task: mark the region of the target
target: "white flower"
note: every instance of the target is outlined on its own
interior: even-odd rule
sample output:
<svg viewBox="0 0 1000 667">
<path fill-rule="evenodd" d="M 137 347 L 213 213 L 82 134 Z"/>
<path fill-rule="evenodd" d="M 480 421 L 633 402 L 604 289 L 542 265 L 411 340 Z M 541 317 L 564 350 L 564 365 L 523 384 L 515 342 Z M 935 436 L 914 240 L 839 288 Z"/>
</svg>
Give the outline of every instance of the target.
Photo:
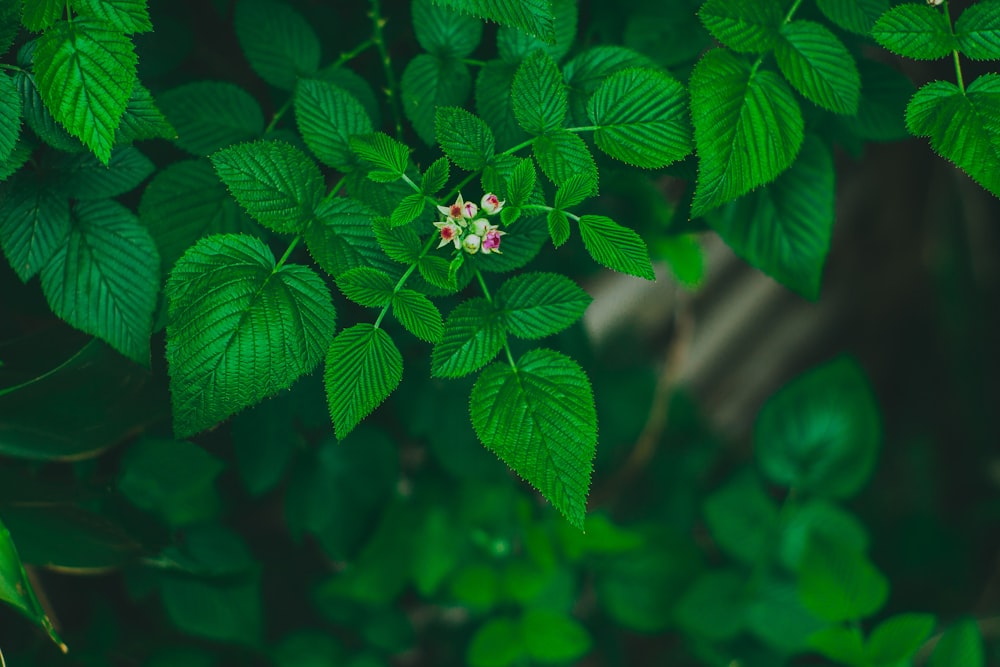
<svg viewBox="0 0 1000 667">
<path fill-rule="evenodd" d="M 465 203 L 463 200 L 461 193 L 459 193 L 455 202 L 449 206 L 437 206 L 437 209 L 447 218 L 455 222 L 459 222 L 464 226 L 464 222 L 463 218 Z"/>
<path fill-rule="evenodd" d="M 488 215 L 494 215 L 500 211 L 506 201 L 500 201 L 496 195 L 492 193 L 486 193 L 481 200 L 481 208 L 486 211 Z"/>
<path fill-rule="evenodd" d="M 471 254 L 476 253 L 480 248 L 482 240 L 479 235 L 469 234 L 462 241 L 462 245 L 465 251 Z"/>
</svg>

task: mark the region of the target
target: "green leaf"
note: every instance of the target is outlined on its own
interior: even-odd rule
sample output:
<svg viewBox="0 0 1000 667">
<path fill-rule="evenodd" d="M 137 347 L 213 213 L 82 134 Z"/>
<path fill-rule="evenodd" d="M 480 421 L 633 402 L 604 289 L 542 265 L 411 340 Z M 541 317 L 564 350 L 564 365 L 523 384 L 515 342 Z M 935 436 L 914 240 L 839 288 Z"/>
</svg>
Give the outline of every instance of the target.
<svg viewBox="0 0 1000 667">
<path fill-rule="evenodd" d="M 593 461 L 596 449 L 597 424 L 592 392 L 589 381 L 576 362 L 552 350 L 537 349 L 527 352 L 513 367 L 505 363 L 497 363 L 484 370 L 474 385 L 470 399 L 472 423 L 480 440 L 520 476 L 536 488 L 577 528 L 583 529 Z"/>
<path fill-rule="evenodd" d="M 429 165 L 425 171 L 421 183 L 421 192 L 426 195 L 432 196 L 439 192 L 447 183 L 450 173 L 450 163 L 447 158 L 439 158 Z"/>
<path fill-rule="evenodd" d="M 501 27 L 497 33 L 497 49 L 502 60 L 508 63 L 518 64 L 534 51 L 540 49 L 544 49 L 553 60 L 559 61 L 568 53 L 572 46 L 577 33 L 578 23 L 578 13 L 576 0 L 552 0 L 552 10 L 554 17 L 554 41 L 548 42 L 526 33 L 520 29 L 509 27 Z"/>
<path fill-rule="evenodd" d="M 921 60 L 932 60 L 948 56 L 957 46 L 946 17 L 938 8 L 924 3 L 911 3 L 907 2 L 894 7 L 883 14 L 872 28 L 871 35 L 880 45 L 900 56 Z"/>
<path fill-rule="evenodd" d="M 569 238 L 571 232 L 568 218 L 564 212 L 560 210 L 554 209 L 548 212 L 547 219 L 547 224 L 549 235 L 555 248 L 557 248 L 564 244 Z"/>
<path fill-rule="evenodd" d="M 934 81 L 921 87 L 910 101 L 906 113 L 907 128 L 913 135 L 929 137 L 931 146 L 936 152 L 961 168 L 983 187 L 1000 198 L 1000 105 L 997 101 L 1000 94 L 1000 74 L 985 74 L 976 79 L 963 94 L 956 85 L 945 81 Z"/>
<path fill-rule="evenodd" d="M 392 263 L 381 250 L 378 239 L 372 233 L 372 222 L 375 214 L 362 203 L 348 197 L 336 197 L 322 203 L 315 211 L 315 218 L 306 229 L 304 236 L 309 252 L 323 270 L 335 278 L 345 271 L 360 266 L 371 266 L 391 271 Z"/>
<path fill-rule="evenodd" d="M 419 192 L 408 195 L 401 200 L 398 206 L 394 209 L 390 219 L 390 225 L 393 227 L 399 227 L 409 223 L 418 217 L 423 213 L 426 203 L 426 196 Z"/>
<path fill-rule="evenodd" d="M 468 68 L 459 58 L 443 58 L 427 54 L 420 54 L 408 63 L 401 78 L 402 101 L 404 111 L 417 134 L 427 145 L 433 145 L 435 138 L 435 117 L 437 106 L 464 106 L 473 84 Z"/>
<path fill-rule="evenodd" d="M 853 133 L 866 140 L 875 141 L 894 141 L 908 138 L 905 122 L 905 112 L 907 104 L 916 90 L 911 80 L 903 74 L 888 65 L 868 59 L 862 59 L 857 63 L 864 93 L 860 100 L 857 116 L 851 117 L 844 117 L 840 119 Z"/>
<path fill-rule="evenodd" d="M 864 666 L 868 664 L 865 653 L 864 639 L 860 628 L 837 625 L 830 625 L 810 635 L 808 639 L 809 648 L 836 662 L 847 665 Z"/>
<path fill-rule="evenodd" d="M 40 139 L 48 145 L 67 152 L 84 152 L 88 149 L 80 140 L 70 135 L 55 119 L 43 101 L 36 85 L 34 77 L 29 76 L 26 72 L 17 72 L 15 78 L 23 102 L 22 115 L 27 125 Z"/>
<path fill-rule="evenodd" d="M 277 270 L 272 252 L 257 238 L 241 235 L 216 235 L 201 240 L 177 261 L 166 284 L 170 320 L 167 329 L 167 350 L 175 432 L 182 437 L 196 433 L 284 389 L 317 366 L 333 335 L 336 315 L 327 286 L 309 267 L 287 264 Z"/>
<path fill-rule="evenodd" d="M 692 92 L 691 111 L 696 145 L 699 157 L 699 174 L 691 214 L 694 218 L 771 181 L 792 164 L 802 143 L 804 124 L 799 106 L 785 82 L 773 72 L 761 69 L 752 72 L 744 61 L 721 48 L 707 53 L 696 66 L 692 74 L 689 87 Z"/>
<path fill-rule="evenodd" d="M 581 175 L 593 185 L 593 193 L 596 194 L 598 171 L 591 153 L 583 139 L 569 131 L 557 131 L 552 133 L 536 137 L 532 145 L 532 149 L 536 160 L 542 171 L 557 187 L 561 186 L 573 177 Z"/>
<path fill-rule="evenodd" d="M 976 620 L 970 618 L 959 622 L 950 627 L 942 636 L 938 642 L 931 656 L 929 663 L 929 667 L 950 667 L 958 665 L 965 667 L 982 667 L 986 665 L 982 640 L 979 628 Z"/>
<path fill-rule="evenodd" d="M 387 172 L 393 176 L 393 180 L 399 179 L 406 172 L 409 158 L 409 150 L 404 144 L 381 132 L 368 135 L 350 137 L 349 142 L 350 147 L 357 155 L 371 164 L 376 168 Z"/>
<path fill-rule="evenodd" d="M 498 291 L 495 298 L 496 305 L 502 314 L 504 326 L 511 334 L 520 338 L 535 339 L 552 335 L 570 326 L 578 320 L 592 301 L 591 297 L 567 277 L 552 273 L 523 273 L 505 282 Z"/>
<path fill-rule="evenodd" d="M 63 244 L 52 256 L 41 272 L 42 289 L 54 313 L 72 326 L 100 338 L 129 358 L 148 366 L 153 313 L 159 288 L 159 260 L 153 240 L 131 211 L 111 200 L 77 202 L 73 210 L 71 229 Z"/>
<path fill-rule="evenodd" d="M 386 332 L 367 323 L 361 323 L 340 332 L 334 340 L 328 352 L 324 376 L 330 412 L 336 435 L 340 439 L 345 438 L 358 423 L 372 412 L 391 394 L 402 378 L 403 362 L 400 352 Z"/>
<path fill-rule="evenodd" d="M 370 134 L 373 129 L 369 118 L 363 106 L 353 95 L 331 83 L 314 79 L 305 79 L 298 83 L 295 93 L 295 113 L 297 125 L 305 143 L 321 162 L 342 172 L 353 170 L 356 160 L 349 141 L 352 136 Z"/>
<path fill-rule="evenodd" d="M 853 359 L 844 356 L 815 368 L 796 378 L 771 397 L 760 411 L 754 429 L 754 449 L 762 472 L 770 481 L 818 496 L 842 498 L 855 494 L 869 478 L 873 469 L 881 438 L 880 418 L 874 396 L 863 371 Z"/>
<path fill-rule="evenodd" d="M 375 218 L 372 224 L 376 238 L 383 251 L 393 260 L 405 264 L 413 264 L 418 262 L 422 249 L 422 243 L 415 230 L 409 226 L 395 228 L 390 226 L 388 220 L 381 218 Z"/>
<path fill-rule="evenodd" d="M 879 17 L 889 8 L 888 0 L 817 0 L 817 6 L 829 20 L 841 28 L 862 35 L 868 36 Z"/>
<path fill-rule="evenodd" d="M 546 663 L 562 663 L 574 661 L 586 655 L 591 650 L 591 639 L 586 629 L 576 620 L 564 613 L 547 609 L 533 608 L 525 611 L 520 621 L 522 635 L 524 639 L 526 655 L 535 660 Z"/>
<path fill-rule="evenodd" d="M 645 244 L 639 235 L 632 230 L 618 224 L 606 216 L 596 215 L 584 215 L 579 220 L 579 226 L 585 247 L 596 262 L 610 269 L 649 280 L 654 280 L 654 273 Z"/>
<path fill-rule="evenodd" d="M 888 596 L 889 585 L 886 579 L 868 560 L 864 555 L 837 543 L 824 540 L 813 540 L 804 557 L 799 575 L 799 595 L 804 606 L 819 618 L 830 623 L 838 623 L 844 621 L 858 621 L 872 615 L 883 606 Z"/>
<path fill-rule="evenodd" d="M 417 259 L 419 272 L 422 278 L 432 285 L 450 292 L 457 291 L 456 276 L 457 268 L 454 272 L 448 259 L 430 254 Z M 463 255 L 457 255 L 456 261 L 461 261 Z"/>
<path fill-rule="evenodd" d="M 509 667 L 523 661 L 526 654 L 526 649 L 520 625 L 509 618 L 497 617 L 491 619 L 477 630 L 471 641 L 467 655 L 468 664 L 472 667 Z"/>
<path fill-rule="evenodd" d="M 14 149 L 6 160 L 0 164 L 0 184 L 11 176 L 17 172 L 25 165 L 32 155 L 34 148 L 33 142 L 31 142 L 23 137 L 15 144 Z"/>
<path fill-rule="evenodd" d="M 435 305 L 424 295 L 414 290 L 404 288 L 399 290 L 392 298 L 392 308 L 393 316 L 409 331 L 420 339 L 433 344 L 439 343 L 443 339 L 444 327 L 441 314 Z"/>
<path fill-rule="evenodd" d="M 66 6 L 64 0 L 24 0 L 22 22 L 25 27 L 34 32 L 39 32 L 48 28 L 61 18 Z"/>
<path fill-rule="evenodd" d="M 676 614 L 678 623 L 685 632 L 714 641 L 723 641 L 732 639 L 738 635 L 745 624 L 747 603 L 745 590 L 747 586 L 744 576 L 731 570 L 711 571 L 696 580 L 677 603 Z"/>
<path fill-rule="evenodd" d="M 568 89 L 571 113 L 574 123 L 578 125 L 587 125 L 587 105 L 592 95 L 608 76 L 622 70 L 634 68 L 656 69 L 656 64 L 647 57 L 629 48 L 608 45 L 588 48 L 569 61 L 563 69 L 563 75 Z"/>
<path fill-rule="evenodd" d="M 131 39 L 100 21 L 79 18 L 71 22 L 59 21 L 39 38 L 34 54 L 35 78 L 41 98 L 56 120 L 74 136 L 79 138 L 103 163 L 107 163 L 114 143 L 115 133 L 129 100 L 135 83 L 137 58 Z"/>
<path fill-rule="evenodd" d="M 792 166 L 768 187 L 749 194 L 708 217 L 709 224 L 736 253 L 752 265 L 807 298 L 814 300 L 818 298 L 825 259 L 829 251 L 835 217 L 834 212 L 835 179 L 832 155 L 823 142 L 810 134 Z"/>
<path fill-rule="evenodd" d="M 955 24 L 955 31 L 958 47 L 966 57 L 976 60 L 1000 60 L 1000 0 L 987 0 L 975 4 L 967 9 L 960 15 Z"/>
<path fill-rule="evenodd" d="M 475 16 L 497 22 L 501 25 L 515 27 L 548 43 L 553 41 L 555 36 L 554 19 L 551 0 L 434 0 L 437 4 L 444 5 Z"/>
<path fill-rule="evenodd" d="M 438 107 L 435 120 L 436 138 L 442 149 L 455 165 L 467 171 L 479 171 L 493 158 L 495 145 L 493 134 L 485 122 L 469 112 L 457 107 Z"/>
<path fill-rule="evenodd" d="M 94 156 L 88 153 L 62 154 L 56 157 L 51 166 L 58 183 L 57 187 L 67 197 L 85 200 L 111 198 L 131 191 L 155 171 L 155 165 L 142 153 L 133 146 L 113 150 L 109 162 L 104 166 Z"/>
<path fill-rule="evenodd" d="M 698 14 L 706 28 L 723 44 L 737 51 L 760 53 L 768 51 L 773 47 L 784 19 L 784 12 L 779 0 L 709 0 L 701 7 Z"/>
<path fill-rule="evenodd" d="M 535 190 L 537 175 L 533 164 L 530 159 L 515 158 L 518 160 L 507 181 L 507 200 L 509 206 L 520 206 L 528 203 Z"/>
<path fill-rule="evenodd" d="M 686 156 L 692 150 L 692 137 L 687 111 L 687 96 L 683 85 L 665 73 L 646 69 L 627 69 L 609 76 L 593 95 L 588 105 L 588 116 L 596 127 L 594 138 L 598 147 L 613 158 L 642 168 L 659 168 L 664 167 Z"/>
<path fill-rule="evenodd" d="M 12 153 L 17 142 L 21 127 L 21 113 L 22 105 L 21 96 L 14 78 L 5 75 L 0 75 L 0 163 L 6 162 Z"/>
<path fill-rule="evenodd" d="M 431 362 L 431 376 L 436 377 L 461 377 L 481 368 L 493 360 L 505 342 L 505 335 L 502 316 L 488 300 L 478 297 L 463 302 L 452 310 L 444 324 L 443 336 L 440 342 L 433 347 Z"/>
<path fill-rule="evenodd" d="M 556 193 L 554 203 L 555 208 L 563 210 L 577 205 L 581 203 L 586 199 L 596 194 L 597 190 L 597 184 L 596 179 L 591 177 L 591 175 L 586 173 L 579 173 L 569 178 L 561 185 Z"/>
<path fill-rule="evenodd" d="M 521 127 L 530 134 L 537 135 L 553 131 L 561 128 L 568 112 L 568 99 L 566 89 L 558 68 L 550 56 L 543 51 L 536 51 L 525 59 L 516 72 L 512 85 L 512 108 L 516 118 Z"/>
<path fill-rule="evenodd" d="M 136 507 L 159 516 L 171 526 L 181 526 L 210 520 L 220 510 L 215 485 L 216 480 L 225 468 L 223 462 L 191 442 L 149 438 L 144 438 L 129 447 L 122 460 L 122 472 L 118 480 L 118 490 Z"/>
<path fill-rule="evenodd" d="M 394 282 L 387 273 L 368 267 L 358 267 L 339 274 L 336 279 L 338 287 L 347 298 L 362 306 L 375 307 L 381 307 L 389 304 L 393 298 Z"/>
<path fill-rule="evenodd" d="M 8 604 L 28 619 L 46 631 L 51 640 L 65 652 L 66 648 L 37 598 L 32 585 L 23 567 L 16 548 L 6 526 L 0 521 L 0 600 Z"/>
<path fill-rule="evenodd" d="M 314 217 L 313 211 L 323 197 L 324 182 L 321 173 L 313 161 L 299 149 L 280 141 L 258 141 L 233 146 L 221 150 L 210 156 L 215 169 L 234 197 L 251 217 L 266 227 L 278 232 L 300 232 Z"/>
<path fill-rule="evenodd" d="M 21 21 L 24 7 L 22 0 L 0 0 L 0 56 L 5 55 L 9 50 L 13 44 L 19 33 L 21 28 Z"/>
<path fill-rule="evenodd" d="M 803 604 L 796 586 L 782 578 L 767 578 L 756 591 L 756 595 L 747 610 L 747 629 L 764 643 L 784 654 L 803 652 L 808 646 L 809 638 L 827 626 L 809 611 Z"/>
<path fill-rule="evenodd" d="M 211 581 L 179 576 L 173 577 L 162 586 L 163 608 L 175 626 L 189 635 L 254 647 L 260 644 L 263 624 L 262 598 L 258 574 L 247 577 Z"/>
<path fill-rule="evenodd" d="M 164 114 L 176 131 L 175 145 L 197 156 L 207 156 L 221 148 L 260 137 L 264 129 L 264 117 L 259 105 L 251 95 L 235 84 L 205 81 L 186 84 L 163 93 L 159 99 Z"/>
<path fill-rule="evenodd" d="M 136 141 L 159 138 L 174 140 L 178 137 L 177 132 L 164 116 L 150 92 L 137 79 L 120 123 L 116 131 L 115 145 L 124 144 L 130 144 Z"/>
<path fill-rule="evenodd" d="M 854 549 L 860 553 L 866 552 L 868 545 L 868 536 L 862 523 L 852 514 L 842 509 L 834 503 L 820 499 L 814 499 L 803 505 L 797 506 L 782 527 L 779 554 L 781 560 L 790 571 L 796 572 L 800 570 L 803 557 L 811 540 L 817 538 L 835 542 Z"/>
<path fill-rule="evenodd" d="M 414 0 L 412 7 L 413 24 L 415 37 L 422 48 L 429 53 L 444 58 L 467 58 L 478 46 L 482 37 L 483 23 L 477 19 L 461 13 L 454 8 L 443 7 L 429 0 Z"/>
<path fill-rule="evenodd" d="M 871 664 L 877 667 L 892 667 L 908 661 L 914 656 L 931 634 L 935 626 L 935 616 L 928 614 L 909 613 L 896 615 L 882 622 L 873 630 L 868 638 L 866 648 L 867 657 Z"/>
<path fill-rule="evenodd" d="M 71 226 L 69 202 L 51 187 L 34 176 L 22 172 L 16 175 L 0 189 L 0 244 L 10 264 L 22 282 L 26 282 L 43 268 L 56 251 L 62 246 Z"/>
<path fill-rule="evenodd" d="M 489 125 L 494 134 L 498 148 L 509 148 L 527 139 L 528 135 L 521 129 L 514 114 L 511 93 L 512 84 L 517 70 L 515 65 L 494 60 L 488 62 L 480 68 L 475 84 L 475 101 L 477 114 Z"/>
<path fill-rule="evenodd" d="M 173 163 L 158 173 L 144 190 L 139 206 L 139 218 L 152 235 L 159 251 L 162 275 L 166 276 L 175 263 L 187 249 L 204 236 L 245 231 L 252 225 L 218 178 L 208 160 L 204 158 L 196 160 L 184 160 Z"/>
<path fill-rule="evenodd" d="M 300 14 L 288 5 L 268 0 L 240 0 L 235 10 L 235 29 L 241 47 L 251 66 L 264 81 L 283 90 L 292 91 L 298 78 L 305 78 L 315 73 L 319 66 L 321 55 L 321 46 L 314 30 Z"/>
<path fill-rule="evenodd" d="M 767 550 L 773 543 L 778 526 L 778 510 L 773 501 L 764 491 L 755 475 L 743 474 L 712 494 L 704 503 L 704 512 L 708 527 L 718 546 L 728 555 L 741 562 L 751 565 L 760 562 L 768 556 Z"/>
<path fill-rule="evenodd" d="M 153 29 L 147 6 L 147 0 L 72 0 L 73 9 L 82 16 L 93 17 L 108 24 L 118 30 L 126 34 L 148 32 Z"/>
<path fill-rule="evenodd" d="M 775 55 L 780 69 L 790 83 L 805 97 L 819 106 L 839 114 L 853 115 L 857 112 L 861 89 L 860 79 L 854 59 L 837 37 L 828 29 L 821 25 L 810 21 L 793 21 L 782 26 L 780 36 L 775 46 Z"/>
</svg>

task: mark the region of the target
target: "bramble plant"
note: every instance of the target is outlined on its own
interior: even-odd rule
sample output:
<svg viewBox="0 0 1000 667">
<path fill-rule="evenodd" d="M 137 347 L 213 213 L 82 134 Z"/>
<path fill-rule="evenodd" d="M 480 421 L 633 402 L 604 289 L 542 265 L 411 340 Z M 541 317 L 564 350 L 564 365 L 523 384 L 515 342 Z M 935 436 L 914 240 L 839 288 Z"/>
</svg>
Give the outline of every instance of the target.
<svg viewBox="0 0 1000 667">
<path fill-rule="evenodd" d="M 872 622 L 888 601 L 890 583 L 869 557 L 870 532 L 845 506 L 871 479 L 883 437 L 879 404 L 858 361 L 844 355 L 802 374 L 766 402 L 753 427 L 754 463 L 708 491 L 669 472 L 647 515 L 587 513 L 600 442 L 635 440 L 652 392 L 641 377 L 624 389 L 636 405 L 623 406 L 578 324 L 593 299 L 579 284 L 599 269 L 654 281 L 654 258 L 684 284 L 697 287 L 703 270 L 697 232 L 712 230 L 743 260 L 808 300 L 818 300 L 835 221 L 835 149 L 861 155 L 868 144 L 925 136 L 933 150 L 1000 198 L 1000 74 L 985 72 L 965 84 L 962 62 L 1000 60 L 1000 0 L 984 0 L 955 13 L 946 2 L 867 0 L 722 0 L 626 3 L 564 0 L 426 0 L 344 3 L 253 0 L 185 4 L 139 0 L 0 0 L 0 246 L 16 278 L 0 336 L 19 340 L 0 349 L 0 453 L 10 458 L 10 491 L 0 496 L 0 597 L 66 649 L 49 609 L 21 562 L 92 574 L 121 570 L 128 603 L 155 609 L 136 649 L 76 629 L 85 660 L 124 650 L 143 664 L 379 665 L 417 645 L 425 648 L 419 664 L 493 666 L 540 664 L 630 664 L 610 627 L 685 637 L 677 655 L 704 665 L 781 665 L 811 654 L 851 667 L 899 667 L 927 654 L 936 616 L 898 611 Z M 930 665 L 986 664 L 976 622 L 946 619 Z M 444 648 L 433 649 L 415 610 L 445 605 L 463 611 Z M 894 58 L 952 61 L 954 78 L 915 86 L 892 65 Z M 284 620 L 261 599 L 296 562 L 295 583 L 272 595 L 298 611 Z M 66 664 L 47 647 L 21 642 L 22 664 Z M 710 556 L 682 536 L 703 520 L 712 540 Z M 494 458 L 536 490 L 560 515 L 534 502 Z M 719 451 L 685 454 L 685 465 L 708 470 Z M 129 620 L 118 604 L 99 607 L 109 628 Z M 275 499 L 281 526 L 264 510 Z"/>
</svg>

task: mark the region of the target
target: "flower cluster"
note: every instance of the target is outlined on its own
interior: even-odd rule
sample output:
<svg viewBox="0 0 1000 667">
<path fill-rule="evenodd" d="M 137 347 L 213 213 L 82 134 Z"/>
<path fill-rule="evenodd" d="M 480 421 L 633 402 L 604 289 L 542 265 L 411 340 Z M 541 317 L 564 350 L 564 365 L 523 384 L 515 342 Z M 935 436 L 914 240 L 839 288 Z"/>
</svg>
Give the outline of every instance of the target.
<svg viewBox="0 0 1000 667">
<path fill-rule="evenodd" d="M 499 200 L 495 194 L 488 193 L 483 196 L 479 207 L 473 202 L 465 202 L 460 193 L 454 203 L 449 206 L 437 206 L 438 210 L 445 216 L 444 220 L 434 223 L 439 230 L 441 238 L 438 249 L 450 243 L 457 249 L 461 248 L 471 254 L 481 252 L 485 254 L 500 253 L 499 249 L 501 237 L 507 233 L 499 230 L 497 225 L 492 225 L 487 218 L 479 217 L 481 211 L 490 216 L 496 215 L 502 208 L 505 202 Z"/>
</svg>

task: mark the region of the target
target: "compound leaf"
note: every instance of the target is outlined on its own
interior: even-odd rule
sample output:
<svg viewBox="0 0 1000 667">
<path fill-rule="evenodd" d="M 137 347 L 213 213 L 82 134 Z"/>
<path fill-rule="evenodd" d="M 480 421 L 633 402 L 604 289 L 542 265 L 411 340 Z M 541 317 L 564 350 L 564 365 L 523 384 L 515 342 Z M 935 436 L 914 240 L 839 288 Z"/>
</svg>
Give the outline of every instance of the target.
<svg viewBox="0 0 1000 667">
<path fill-rule="evenodd" d="M 319 66 L 321 55 L 320 42 L 311 26 L 299 13 L 286 4 L 263 0 L 240 0 L 235 10 L 235 29 L 241 47 L 251 66 L 266 82 L 283 90 L 293 90 L 298 79 L 314 74 Z"/>
<path fill-rule="evenodd" d="M 1000 0 L 989 0 L 972 5 L 961 14 L 955 24 L 955 31 L 959 49 L 966 57 L 977 60 L 1000 60 Z"/>
<path fill-rule="evenodd" d="M 339 333 L 329 348 L 324 376 L 330 412 L 337 438 L 342 440 L 363 419 L 373 411 L 391 394 L 402 378 L 403 364 L 402 355 L 388 334 L 383 330 L 368 323 L 360 323 Z"/>
<path fill-rule="evenodd" d="M 804 123 L 799 106 L 787 85 L 776 73 L 760 69 L 752 71 L 744 61 L 721 48 L 707 53 L 696 66 L 690 79 L 692 121 L 699 160 L 699 173 L 691 214 L 695 217 L 772 180 L 791 165 L 800 148 L 804 134 Z"/>
<path fill-rule="evenodd" d="M 278 270 L 272 252 L 259 238 L 243 235 L 215 235 L 200 240 L 179 259 L 168 278 L 165 291 L 168 301 L 167 352 L 175 434 L 179 437 L 191 436 L 285 388 L 316 367 L 333 337 L 336 315 L 327 286 L 311 268 L 287 263 Z"/>
<path fill-rule="evenodd" d="M 663 72 L 646 69 L 626 69 L 609 76 L 592 96 L 588 105 L 588 116 L 596 128 L 594 138 L 598 147 L 613 158 L 642 168 L 659 168 L 664 167 L 686 156 L 692 149 L 691 130 L 687 112 L 687 95 L 682 84 Z"/>
<path fill-rule="evenodd" d="M 258 141 L 229 147 L 212 154 L 211 159 L 218 174 L 235 198 L 250 216 L 266 227 L 278 232 L 300 232 L 313 218 L 315 209 L 323 195 L 324 180 L 319 170 L 312 160 L 299 149 L 280 141 Z"/>
<path fill-rule="evenodd" d="M 478 297 L 459 304 L 449 315 L 445 322 L 442 340 L 432 348 L 431 373 L 433 377 L 460 377 L 471 373 L 491 362 L 505 342 L 505 334 L 501 315 L 486 298 Z"/>
<path fill-rule="evenodd" d="M 404 288 L 398 291 L 392 298 L 393 315 L 405 328 L 420 339 L 430 343 L 435 344 L 442 340 L 444 329 L 441 313 L 433 303 L 423 294 L 414 290 Z"/>
<path fill-rule="evenodd" d="M 636 232 L 615 222 L 606 216 L 596 215 L 584 215 L 579 220 L 579 227 L 584 244 L 588 252 L 596 262 L 613 270 L 650 280 L 654 280 L 654 273 L 645 243 Z"/>
<path fill-rule="evenodd" d="M 562 130 L 536 137 L 532 145 L 534 156 L 544 174 L 558 187 L 562 185 L 575 176 L 580 175 L 593 185 L 593 195 L 597 190 L 598 170 L 589 149 L 583 139 L 571 132 Z"/>
<path fill-rule="evenodd" d="M 347 298 L 362 306 L 379 307 L 389 304 L 393 297 L 394 281 L 385 272 L 369 267 L 357 267 L 341 273 L 336 279 L 337 286 Z"/>
<path fill-rule="evenodd" d="M 54 313 L 72 326 L 104 340 L 124 355 L 141 364 L 149 365 L 149 341 L 159 285 L 159 262 L 155 245 L 150 235 L 130 210 L 111 200 L 80 201 L 73 207 L 71 228 L 62 246 L 58 248 L 43 269 L 41 275 L 42 289 Z"/>
<path fill-rule="evenodd" d="M 597 421 L 591 386 L 584 372 L 573 360 L 552 350 L 538 349 L 527 352 L 513 367 L 505 363 L 496 363 L 484 370 L 474 385 L 470 399 L 471 419 L 477 435 L 484 444 L 519 475 L 538 489 L 576 528 L 583 529 L 597 435 Z"/>
<path fill-rule="evenodd" d="M 39 38 L 34 54 L 35 78 L 41 98 L 56 120 L 74 136 L 79 138 L 104 164 L 108 162 L 118 126 L 129 101 L 135 83 L 137 58 L 132 42 L 127 36 L 99 20 L 79 18 L 71 22 L 59 21 Z"/>
<path fill-rule="evenodd" d="M 591 297 L 569 278 L 555 273 L 524 273 L 506 281 L 497 292 L 496 305 L 502 314 L 504 326 L 514 336 L 527 339 L 537 339 L 552 335 L 570 326 L 578 320 L 592 301 Z"/>
</svg>

